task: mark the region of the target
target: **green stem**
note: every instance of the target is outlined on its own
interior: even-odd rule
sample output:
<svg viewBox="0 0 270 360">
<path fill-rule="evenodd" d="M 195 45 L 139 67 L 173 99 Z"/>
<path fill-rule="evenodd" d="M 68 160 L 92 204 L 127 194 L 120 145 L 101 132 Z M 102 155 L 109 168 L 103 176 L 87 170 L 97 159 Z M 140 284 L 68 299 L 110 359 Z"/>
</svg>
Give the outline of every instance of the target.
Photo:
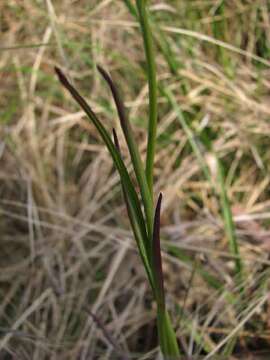
<svg viewBox="0 0 270 360">
<path fill-rule="evenodd" d="M 157 318 L 157 323 L 159 339 L 161 350 L 163 354 L 165 360 L 173 359 L 174 360 L 180 359 L 180 355 L 179 348 L 177 342 L 176 335 L 173 328 L 168 312 L 160 309 L 158 309 Z"/>
<path fill-rule="evenodd" d="M 146 175 L 148 184 L 152 199 L 153 201 L 153 174 L 154 160 L 156 139 L 157 123 L 157 87 L 156 72 L 155 55 L 152 35 L 148 19 L 146 8 L 146 0 L 136 0 L 140 24 L 143 37 L 147 64 L 148 83 L 149 91 L 149 112 L 148 135 L 147 151 L 146 166 Z"/>
</svg>

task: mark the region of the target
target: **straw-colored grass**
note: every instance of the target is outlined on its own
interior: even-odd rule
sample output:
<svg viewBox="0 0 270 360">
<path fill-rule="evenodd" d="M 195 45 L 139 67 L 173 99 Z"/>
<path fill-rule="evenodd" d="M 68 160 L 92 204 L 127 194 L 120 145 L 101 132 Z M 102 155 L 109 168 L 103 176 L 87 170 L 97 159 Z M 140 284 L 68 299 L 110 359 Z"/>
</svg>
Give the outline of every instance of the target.
<svg viewBox="0 0 270 360">
<path fill-rule="evenodd" d="M 0 1 L 1 22 L 0 69 L 1 85 L 0 200 L 1 258 L 0 284 L 0 358 L 39 359 L 122 359 L 134 353 L 137 359 L 157 359 L 159 353 L 155 323 L 155 307 L 128 223 L 118 176 L 109 155 L 95 129 L 59 84 L 54 73 L 54 66 L 61 66 L 81 91 L 107 128 L 117 130 L 124 159 L 130 169 L 128 154 L 111 97 L 96 70 L 96 63 L 100 64 L 112 74 L 124 97 L 140 152 L 145 157 L 147 146 L 147 86 L 145 74 L 145 57 L 138 23 L 123 1 L 26 1 Z M 183 356 L 210 359 L 217 355 L 227 358 L 247 358 L 258 351 L 268 354 L 270 350 L 268 275 L 270 242 L 269 161 L 270 18 L 268 1 L 169 1 L 157 2 L 151 0 L 151 23 L 154 28 L 159 91 L 154 194 L 163 193 L 162 218 L 162 242 L 167 306 L 172 317 Z M 233 228 L 224 214 L 224 203 L 233 217 Z M 219 175 L 219 163 L 224 170 L 222 180 Z M 231 245 L 237 243 L 237 250 Z"/>
</svg>

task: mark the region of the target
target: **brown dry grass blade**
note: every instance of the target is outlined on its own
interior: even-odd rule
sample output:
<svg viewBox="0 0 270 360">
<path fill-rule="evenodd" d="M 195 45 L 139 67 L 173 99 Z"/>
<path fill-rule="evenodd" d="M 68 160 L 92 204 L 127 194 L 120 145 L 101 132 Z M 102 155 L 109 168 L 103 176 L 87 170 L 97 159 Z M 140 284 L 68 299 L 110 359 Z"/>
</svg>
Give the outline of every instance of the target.
<svg viewBox="0 0 270 360">
<path fill-rule="evenodd" d="M 91 317 L 96 324 L 102 331 L 103 334 L 107 340 L 112 346 L 114 349 L 119 355 L 119 359 L 122 360 L 128 360 L 129 358 L 127 355 L 123 354 L 123 350 L 120 348 L 116 342 L 112 337 L 102 322 L 96 314 L 95 314 L 90 310 L 85 307 L 83 307 L 84 311 Z"/>
<path fill-rule="evenodd" d="M 160 193 L 158 199 L 155 212 L 154 221 L 153 233 L 152 250 L 152 260 L 155 284 L 157 291 L 156 295 L 157 301 L 161 309 L 165 309 L 165 303 L 164 284 L 164 280 L 162 266 L 161 250 L 160 241 L 160 217 L 162 197 L 162 193 Z"/>
</svg>

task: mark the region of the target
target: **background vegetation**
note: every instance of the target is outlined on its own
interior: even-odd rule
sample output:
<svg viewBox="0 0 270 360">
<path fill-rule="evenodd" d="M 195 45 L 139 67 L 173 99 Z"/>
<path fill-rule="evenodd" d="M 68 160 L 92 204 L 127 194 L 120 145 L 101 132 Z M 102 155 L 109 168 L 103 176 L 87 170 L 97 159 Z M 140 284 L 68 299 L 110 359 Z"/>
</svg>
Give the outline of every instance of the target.
<svg viewBox="0 0 270 360">
<path fill-rule="evenodd" d="M 116 113 L 109 91 L 96 70 L 97 62 L 109 71 L 122 91 L 142 155 L 146 152 L 147 90 L 143 45 L 137 21 L 127 1 L 26 0 L 22 2 L 4 0 L 0 4 L 1 44 L 0 48 L 1 106 L 0 227 L 1 231 L 0 276 L 0 354 L 3 359 L 122 359 L 132 354 L 138 359 L 156 359 L 158 355 L 154 305 L 129 227 L 118 176 L 108 153 L 93 126 L 59 84 L 53 70 L 55 65 L 60 65 L 78 87 L 110 131 L 114 126 L 120 136 L 120 144 L 124 143 Z M 151 18 L 155 39 L 159 92 L 159 116 L 155 179 L 155 194 L 163 191 L 162 226 L 162 243 L 167 301 L 182 353 L 193 358 L 213 359 L 216 355 L 225 359 L 270 352 L 268 273 L 270 241 L 269 151 L 270 5 L 268 0 L 198 1 L 151 1 Z M 128 164 L 127 149 L 122 145 L 123 154 Z"/>
</svg>

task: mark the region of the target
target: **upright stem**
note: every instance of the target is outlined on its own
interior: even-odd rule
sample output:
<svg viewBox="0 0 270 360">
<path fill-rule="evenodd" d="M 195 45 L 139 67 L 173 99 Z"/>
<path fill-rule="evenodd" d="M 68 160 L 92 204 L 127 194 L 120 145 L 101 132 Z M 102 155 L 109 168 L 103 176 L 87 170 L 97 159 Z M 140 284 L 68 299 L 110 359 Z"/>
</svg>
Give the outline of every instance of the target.
<svg viewBox="0 0 270 360">
<path fill-rule="evenodd" d="M 149 93 L 149 112 L 148 135 L 147 149 L 146 166 L 146 177 L 150 193 L 153 207 L 153 175 L 155 148 L 156 144 L 157 120 L 157 85 L 156 72 L 155 55 L 152 35 L 148 20 L 146 5 L 147 0 L 136 0 L 136 3 L 141 30 L 143 36 L 147 67 L 147 73 Z M 158 200 L 154 221 L 152 245 L 153 252 L 152 259 L 153 277 L 155 290 L 154 293 L 157 303 L 157 325 L 161 350 L 165 359 L 173 358 L 176 359 L 180 356 L 177 340 L 169 315 L 166 308 L 163 281 L 162 262 L 160 244 L 160 218 L 161 194 Z M 129 1 L 125 1 L 133 12 L 134 9 Z"/>
<path fill-rule="evenodd" d="M 149 188 L 153 202 L 153 174 L 154 160 L 156 139 L 157 123 L 157 86 L 156 73 L 155 54 L 151 30 L 149 24 L 146 9 L 146 0 L 136 0 L 140 24 L 143 37 L 147 64 L 148 83 L 149 93 L 149 112 L 148 135 L 147 151 L 146 166 L 146 175 Z"/>
<path fill-rule="evenodd" d="M 164 360 L 178 360 L 181 358 L 175 332 L 172 326 L 171 320 L 168 313 L 166 309 L 165 310 L 161 309 L 158 308 L 157 317 L 157 325 L 161 350 L 163 354 Z"/>
</svg>

